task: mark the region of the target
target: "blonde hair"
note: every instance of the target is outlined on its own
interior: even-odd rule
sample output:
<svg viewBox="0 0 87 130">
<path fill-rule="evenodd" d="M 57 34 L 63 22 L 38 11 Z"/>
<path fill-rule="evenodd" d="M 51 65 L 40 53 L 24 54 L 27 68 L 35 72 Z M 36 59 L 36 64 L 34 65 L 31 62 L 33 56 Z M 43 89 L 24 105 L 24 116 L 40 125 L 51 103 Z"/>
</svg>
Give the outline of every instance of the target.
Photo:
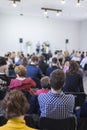
<svg viewBox="0 0 87 130">
<path fill-rule="evenodd" d="M 16 66 L 15 69 L 15 73 L 19 75 L 21 77 L 25 77 L 26 75 L 26 68 L 22 65 L 18 65 L 20 66 Z"/>
</svg>

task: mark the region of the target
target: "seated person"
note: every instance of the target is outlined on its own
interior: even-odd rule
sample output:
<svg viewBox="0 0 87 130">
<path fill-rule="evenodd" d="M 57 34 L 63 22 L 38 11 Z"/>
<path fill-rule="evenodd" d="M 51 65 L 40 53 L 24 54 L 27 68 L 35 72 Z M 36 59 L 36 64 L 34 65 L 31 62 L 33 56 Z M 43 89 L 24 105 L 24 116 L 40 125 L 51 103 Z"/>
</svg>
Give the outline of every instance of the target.
<svg viewBox="0 0 87 130">
<path fill-rule="evenodd" d="M 43 93 L 45 94 L 41 94 L 38 96 L 38 100 L 40 108 L 41 114 L 40 116 L 42 117 L 46 117 L 54 119 L 64 119 L 69 117 L 74 116 L 73 113 L 73 111 L 75 103 L 75 99 L 73 95 L 69 94 L 68 95 L 63 93 L 63 91 L 61 90 L 64 85 L 65 81 L 65 75 L 63 71 L 63 70 L 58 69 L 56 70 L 55 70 L 51 73 L 50 78 L 51 88 L 51 92 L 50 90 L 47 94 Z"/>
<path fill-rule="evenodd" d="M 0 56 L 0 75 L 4 75 L 8 76 L 8 67 L 5 57 Z"/>
<path fill-rule="evenodd" d="M 47 76 L 50 76 L 51 72 L 52 72 L 57 69 L 60 69 L 58 61 L 59 60 L 55 57 L 53 57 L 52 60 L 52 66 L 47 68 L 46 73 Z"/>
<path fill-rule="evenodd" d="M 64 73 L 66 73 L 69 69 L 69 61 L 66 61 L 63 68 Z"/>
<path fill-rule="evenodd" d="M 9 81 L 8 76 L 9 75 L 8 72 L 8 67 L 7 62 L 5 57 L 0 56 L 0 79 L 4 82 L 6 82 L 2 84 L 4 85 L 5 83 L 7 87 L 9 85 Z M 1 81 L 0 84 L 1 86 Z M 0 88 L 1 88 L 1 87 L 0 86 Z"/>
<path fill-rule="evenodd" d="M 80 117 L 86 117 L 87 119 L 87 98 L 86 98 L 83 103 L 80 109 Z"/>
<path fill-rule="evenodd" d="M 41 87 L 43 88 L 36 91 L 36 95 L 38 95 L 42 93 L 48 93 L 50 88 L 50 78 L 48 76 L 44 76 L 46 77 L 41 78 Z"/>
<path fill-rule="evenodd" d="M 34 95 L 34 93 L 32 89 L 30 88 L 32 87 L 36 87 L 36 83 L 30 78 L 28 78 L 30 77 L 26 78 L 26 68 L 22 65 L 17 66 L 15 68 L 15 72 L 17 76 L 17 78 L 15 79 L 11 79 L 10 86 L 9 84 L 8 89 L 11 89 L 9 90 L 14 89 L 23 90 L 27 90 L 32 94 L 30 95 Z"/>
<path fill-rule="evenodd" d="M 32 56 L 31 59 L 31 64 L 30 64 L 26 66 L 27 74 L 26 72 L 26 77 L 30 77 L 34 79 L 35 78 L 40 79 L 43 75 L 41 70 L 38 66 L 39 62 L 39 60 L 37 56 Z"/>
<path fill-rule="evenodd" d="M 80 71 L 78 63 L 75 61 L 70 61 L 69 69 L 66 73 L 66 79 L 65 84 L 63 90 L 65 92 L 84 92 L 83 81 L 83 79 L 82 72 Z"/>
<path fill-rule="evenodd" d="M 42 54 L 39 58 L 39 67 L 44 75 L 46 75 L 46 71 L 48 67 L 48 65 L 45 61 L 45 56 L 43 55 Z"/>
<path fill-rule="evenodd" d="M 0 130 L 15 130 L 13 129 L 19 130 L 17 129 L 24 130 L 36 130 L 32 128 L 31 128 L 28 126 L 26 126 L 24 118 L 24 114 L 28 111 L 29 107 L 29 104 L 26 98 L 22 92 L 17 90 L 13 90 L 8 93 L 6 95 L 3 101 L 3 109 L 5 118 L 9 121 L 6 122 L 8 123 L 0 127 Z"/>
</svg>

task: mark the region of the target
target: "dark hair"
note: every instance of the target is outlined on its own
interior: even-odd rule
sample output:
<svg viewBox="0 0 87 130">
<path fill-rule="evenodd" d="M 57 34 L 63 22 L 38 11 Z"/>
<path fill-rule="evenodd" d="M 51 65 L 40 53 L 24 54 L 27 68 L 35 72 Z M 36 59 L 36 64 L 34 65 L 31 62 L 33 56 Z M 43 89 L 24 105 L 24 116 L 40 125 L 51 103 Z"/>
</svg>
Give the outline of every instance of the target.
<svg viewBox="0 0 87 130">
<path fill-rule="evenodd" d="M 53 59 L 52 57 L 52 62 L 56 64 L 57 64 L 57 60 L 58 61 L 56 57 L 54 57 Z"/>
<path fill-rule="evenodd" d="M 55 70 L 50 74 L 50 78 L 51 88 L 55 89 L 53 90 L 58 90 L 63 87 L 65 80 L 65 75 L 63 71 L 64 70 L 57 69 Z"/>
<path fill-rule="evenodd" d="M 78 73 L 79 73 L 79 66 L 77 62 L 72 60 L 73 61 L 70 61 L 69 71 L 67 71 L 71 74 L 75 72 Z"/>
<path fill-rule="evenodd" d="M 47 76 L 45 76 L 41 78 L 41 87 L 46 89 L 47 87 L 49 90 L 50 86 L 50 78 Z"/>
<path fill-rule="evenodd" d="M 40 58 L 40 61 L 44 61 L 45 57 L 46 56 L 42 55 L 38 58 Z"/>
<path fill-rule="evenodd" d="M 32 56 L 31 59 L 33 62 L 38 61 L 38 57 L 36 56 Z"/>
<path fill-rule="evenodd" d="M 0 66 L 6 65 L 7 63 L 5 57 L 0 56 Z"/>
<path fill-rule="evenodd" d="M 22 65 L 26 67 L 28 65 L 28 61 L 26 57 L 23 57 L 22 61 Z"/>
<path fill-rule="evenodd" d="M 27 112 L 29 108 L 29 104 L 26 97 L 25 96 L 21 91 L 17 90 L 11 90 L 11 91 L 7 93 L 3 101 L 3 104 L 2 104 L 5 117 L 8 119 L 16 117 L 23 115 Z"/>
</svg>

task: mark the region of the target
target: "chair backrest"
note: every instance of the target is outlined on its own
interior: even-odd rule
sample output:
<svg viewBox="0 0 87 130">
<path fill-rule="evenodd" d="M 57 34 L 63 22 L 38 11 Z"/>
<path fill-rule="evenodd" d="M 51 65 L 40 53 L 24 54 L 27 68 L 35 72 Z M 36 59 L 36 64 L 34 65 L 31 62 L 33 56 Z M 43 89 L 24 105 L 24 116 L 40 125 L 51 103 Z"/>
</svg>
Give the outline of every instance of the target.
<svg viewBox="0 0 87 130">
<path fill-rule="evenodd" d="M 24 119 L 25 121 L 27 126 L 34 127 L 34 121 L 32 117 L 28 115 L 25 115 Z"/>
<path fill-rule="evenodd" d="M 30 115 L 26 114 L 24 118 L 26 125 L 33 128 L 38 129 L 39 127 L 38 123 L 39 121 L 39 117 L 36 117 L 38 116 L 31 114 L 33 115 Z"/>
<path fill-rule="evenodd" d="M 7 119 L 3 116 L 0 116 L 0 126 L 2 126 L 7 123 Z"/>
<path fill-rule="evenodd" d="M 71 117 L 66 119 L 52 119 L 44 117 L 41 117 L 40 120 L 40 130 L 75 130 L 76 128 L 76 121 L 75 117 Z"/>
<path fill-rule="evenodd" d="M 87 118 L 82 117 L 84 118 L 80 118 L 78 124 L 77 130 L 87 130 Z"/>
<path fill-rule="evenodd" d="M 71 94 L 75 96 L 75 107 L 78 106 L 82 106 L 83 103 L 85 99 L 86 95 L 84 92 L 65 92 L 65 94 Z"/>
</svg>

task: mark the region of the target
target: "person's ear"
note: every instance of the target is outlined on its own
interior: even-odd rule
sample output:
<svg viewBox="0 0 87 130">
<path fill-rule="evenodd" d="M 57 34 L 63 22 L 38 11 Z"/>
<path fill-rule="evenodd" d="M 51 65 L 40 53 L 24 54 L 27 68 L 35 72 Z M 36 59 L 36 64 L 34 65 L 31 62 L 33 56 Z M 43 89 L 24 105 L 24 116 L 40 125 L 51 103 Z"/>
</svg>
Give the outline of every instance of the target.
<svg viewBox="0 0 87 130">
<path fill-rule="evenodd" d="M 62 89 L 65 85 L 65 82 L 62 87 Z"/>
</svg>

